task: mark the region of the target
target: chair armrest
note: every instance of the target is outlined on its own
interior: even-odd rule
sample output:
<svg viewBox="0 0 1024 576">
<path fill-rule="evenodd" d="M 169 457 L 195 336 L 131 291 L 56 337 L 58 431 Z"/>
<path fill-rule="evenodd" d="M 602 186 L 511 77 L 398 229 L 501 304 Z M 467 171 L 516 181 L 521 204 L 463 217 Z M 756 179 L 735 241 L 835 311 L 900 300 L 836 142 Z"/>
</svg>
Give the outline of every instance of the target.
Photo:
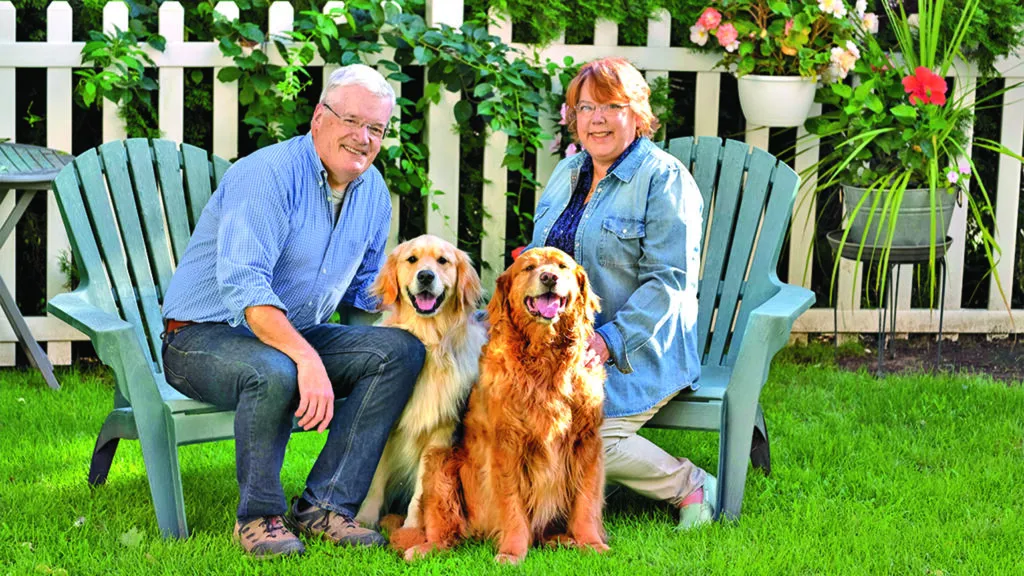
<svg viewBox="0 0 1024 576">
<path fill-rule="evenodd" d="M 47 301 L 47 310 L 63 321 L 82 332 L 92 340 L 124 331 L 131 333 L 134 329 L 131 324 L 103 310 L 87 301 L 84 293 L 76 292 L 58 294 Z"/>
<path fill-rule="evenodd" d="M 153 368 L 145 353 L 138 334 L 133 325 L 94 305 L 86 299 L 84 289 L 70 293 L 60 294 L 50 299 L 46 309 L 62 320 L 85 334 L 89 337 L 100 360 L 114 371 L 116 382 L 121 393 L 135 408 L 143 398 L 151 404 L 161 402 L 160 393 L 152 372 Z"/>
<path fill-rule="evenodd" d="M 796 319 L 814 303 L 816 298 L 814 292 L 805 288 L 782 283 L 780 291 L 752 311 L 749 317 L 727 390 L 727 396 L 730 392 L 743 395 L 752 393 L 757 397 L 766 378 L 771 360 L 778 351 L 787 344 L 792 327 Z"/>
</svg>

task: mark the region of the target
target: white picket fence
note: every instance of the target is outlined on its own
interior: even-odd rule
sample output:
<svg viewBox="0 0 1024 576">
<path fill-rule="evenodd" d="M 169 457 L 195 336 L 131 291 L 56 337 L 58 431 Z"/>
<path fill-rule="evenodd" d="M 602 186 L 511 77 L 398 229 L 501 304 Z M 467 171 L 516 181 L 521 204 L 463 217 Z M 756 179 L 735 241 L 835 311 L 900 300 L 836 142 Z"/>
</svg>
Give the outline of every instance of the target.
<svg viewBox="0 0 1024 576">
<path fill-rule="evenodd" d="M 0 137 L 15 138 L 15 72 L 16 68 L 47 68 L 47 147 L 71 151 L 73 68 L 81 65 L 82 42 L 72 42 L 72 10 L 66 1 L 52 1 L 47 10 L 47 42 L 15 42 L 15 4 L 0 0 Z M 617 46 L 617 24 L 602 20 L 596 24 L 593 45 L 567 45 L 557 42 L 540 51 L 541 59 L 560 61 L 568 54 L 579 62 L 612 55 L 625 57 L 647 73 L 649 81 L 672 72 L 696 72 L 695 136 L 717 135 L 721 70 L 713 69 L 715 58 L 670 45 L 670 19 L 665 11 L 648 22 L 648 41 L 645 47 Z M 183 140 L 184 73 L 187 68 L 232 66 L 214 42 L 183 42 L 185 10 L 179 2 L 164 2 L 159 12 L 159 31 L 167 40 L 165 52 L 149 51 L 159 70 L 159 128 L 167 139 Z M 451 129 L 458 95 L 444 92 L 441 102 L 428 110 L 426 144 L 432 153 L 429 172 L 436 189 L 448 192 L 426 200 L 440 206 L 440 211 L 427 210 L 426 230 L 454 241 L 458 231 L 459 138 Z M 1006 313 L 995 280 L 989 282 L 989 309 L 962 309 L 964 245 L 966 209 L 958 208 L 950 235 L 955 239 L 948 257 L 949 277 L 945 301 L 945 330 L 949 333 L 994 333 L 1024 332 L 1024 309 Z M 507 139 L 503 134 L 490 134 L 484 154 L 484 208 L 494 221 L 482 243 L 482 259 L 491 265 L 482 278 L 491 287 L 504 262 L 507 174 L 501 164 Z M 1017 209 L 1020 191 L 1021 165 L 1003 156 L 999 161 L 997 239 L 1005 255 L 998 266 L 1004 292 L 1010 295 L 1018 230 Z M 213 90 L 213 153 L 228 159 L 238 155 L 238 84 L 217 82 Z M 812 241 L 811 224 L 815 206 L 809 191 L 815 182 L 807 182 L 795 210 L 788 273 L 791 282 L 810 281 L 805 271 L 806 253 Z M 70 362 L 70 342 L 85 337 L 51 316 L 26 317 L 27 324 L 57 365 Z M 52 193 L 47 207 L 47 298 L 62 291 L 63 278 L 57 256 L 70 248 Z M 897 331 L 904 332 L 937 332 L 938 314 L 926 309 L 910 309 L 911 273 L 902 273 Z M 1000 141 L 1020 154 L 1024 132 L 1024 89 L 1017 89 L 1005 96 Z M 873 332 L 877 327 L 877 314 L 844 297 L 840 301 L 840 332 Z M 463 0 L 436 0 L 427 2 L 428 24 L 462 25 Z M 803 315 L 794 328 L 795 333 L 828 332 L 832 327 L 832 309 L 816 308 Z M 269 7 L 269 33 L 290 29 L 295 13 L 289 2 L 277 1 Z M 16 262 L 13 236 L 0 250 L 0 273 L 12 290 L 15 286 Z M 110 2 L 104 8 L 104 31 L 128 27 L 128 9 L 124 3 Z M 4 319 L 0 318 L 0 366 L 14 364 L 16 338 Z M 104 102 L 103 141 L 125 137 L 113 107 Z M 860 292 L 862 271 L 855 276 L 853 263 L 844 261 L 839 282 L 840 293 Z M 998 65 L 1002 75 L 1017 81 L 1024 79 L 1024 67 L 1019 56 Z M 769 131 L 747 124 L 746 142 L 767 149 Z M 544 152 L 538 158 L 538 178 L 544 183 L 559 158 Z M 956 85 L 972 98 L 976 80 L 970 71 Z M 512 26 L 506 22 L 493 27 L 491 32 L 511 44 Z M 234 2 L 219 2 L 215 10 L 231 18 L 240 12 Z M 816 153 L 802 154 L 794 167 L 799 171 L 817 162 Z M 14 209 L 12 194 L 0 207 L 0 216 Z M 398 201 L 392 221 L 392 244 L 398 233 Z M 334 69 L 317 58 L 311 66 L 323 66 L 325 77 Z M 342 2 L 327 2 L 324 11 L 343 6 Z M 281 62 L 274 49 L 271 61 Z"/>
</svg>

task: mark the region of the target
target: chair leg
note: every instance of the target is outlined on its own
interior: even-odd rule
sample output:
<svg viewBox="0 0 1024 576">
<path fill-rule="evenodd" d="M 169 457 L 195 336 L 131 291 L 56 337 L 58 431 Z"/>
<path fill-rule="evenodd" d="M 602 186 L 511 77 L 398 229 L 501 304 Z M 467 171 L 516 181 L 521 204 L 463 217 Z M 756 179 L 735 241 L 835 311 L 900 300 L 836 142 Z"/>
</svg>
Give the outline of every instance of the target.
<svg viewBox="0 0 1024 576">
<path fill-rule="evenodd" d="M 112 411 L 105 420 L 97 439 L 89 470 L 88 481 L 90 485 L 100 485 L 105 483 L 120 439 L 138 439 L 134 416 L 130 408 L 120 408 Z"/>
<path fill-rule="evenodd" d="M 158 523 L 162 535 L 166 537 L 186 538 L 188 534 L 178 456 L 177 446 L 174 440 L 174 423 L 171 415 L 160 406 L 144 415 L 137 409 L 139 416 L 139 437 Z M 148 416 L 144 421 L 142 416 Z"/>
<path fill-rule="evenodd" d="M 757 407 L 757 401 L 730 401 L 727 395 L 720 437 L 720 452 L 718 484 L 719 488 L 717 512 L 720 517 L 735 519 L 739 517 L 741 510 L 752 440 L 752 433 Z"/>
<path fill-rule="evenodd" d="M 750 455 L 751 461 L 753 466 L 762 470 L 766 476 L 771 474 L 770 449 L 769 438 L 763 411 L 760 404 L 758 404 L 755 418 Z"/>
</svg>

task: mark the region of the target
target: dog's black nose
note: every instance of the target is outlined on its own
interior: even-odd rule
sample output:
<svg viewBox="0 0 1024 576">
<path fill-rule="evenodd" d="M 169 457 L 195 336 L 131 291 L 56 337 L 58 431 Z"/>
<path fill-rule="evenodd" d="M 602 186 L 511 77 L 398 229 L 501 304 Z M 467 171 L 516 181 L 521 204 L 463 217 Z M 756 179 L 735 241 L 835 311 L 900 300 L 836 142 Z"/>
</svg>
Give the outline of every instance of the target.
<svg viewBox="0 0 1024 576">
<path fill-rule="evenodd" d="M 557 275 L 552 273 L 546 272 L 542 272 L 540 276 L 540 281 L 545 287 L 552 288 L 556 285 L 558 279 Z"/>
<path fill-rule="evenodd" d="M 432 283 L 435 277 L 434 271 L 426 270 L 422 270 L 417 273 L 416 277 L 418 282 L 422 285 L 424 285 Z"/>
</svg>

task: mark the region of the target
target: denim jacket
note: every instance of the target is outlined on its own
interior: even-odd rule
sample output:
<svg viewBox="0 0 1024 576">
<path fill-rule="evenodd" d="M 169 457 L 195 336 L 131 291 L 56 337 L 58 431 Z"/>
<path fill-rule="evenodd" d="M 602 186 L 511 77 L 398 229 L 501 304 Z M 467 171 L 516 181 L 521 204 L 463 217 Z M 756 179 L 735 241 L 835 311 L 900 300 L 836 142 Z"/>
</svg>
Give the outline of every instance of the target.
<svg viewBox="0 0 1024 576">
<path fill-rule="evenodd" d="M 611 362 L 606 383 L 605 415 L 612 418 L 644 413 L 660 401 L 688 386 L 695 386 L 701 369 L 697 346 L 697 294 L 700 259 L 702 197 L 689 171 L 676 159 L 645 138 L 628 157 L 600 181 L 586 207 L 575 236 L 575 258 L 587 271 L 592 288 L 601 300 L 601 310 L 596 319 L 596 329 L 607 343 Z M 543 246 L 552 226 L 568 204 L 586 152 L 562 160 L 553 171 L 536 210 L 534 233 L 529 247 Z"/>
</svg>

